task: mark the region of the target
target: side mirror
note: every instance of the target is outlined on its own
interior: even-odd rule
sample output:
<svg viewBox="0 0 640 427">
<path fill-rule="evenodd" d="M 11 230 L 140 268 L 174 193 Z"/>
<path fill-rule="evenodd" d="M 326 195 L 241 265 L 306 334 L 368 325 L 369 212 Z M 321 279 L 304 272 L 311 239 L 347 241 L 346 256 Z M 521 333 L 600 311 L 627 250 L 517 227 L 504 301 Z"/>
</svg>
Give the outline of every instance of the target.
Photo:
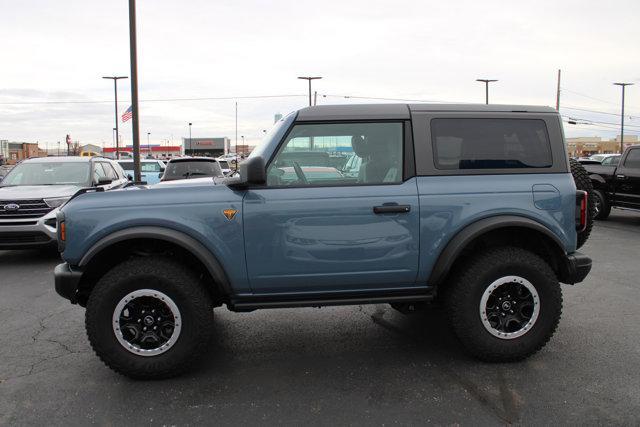
<svg viewBox="0 0 640 427">
<path fill-rule="evenodd" d="M 133 181 L 133 176 L 129 174 L 128 173 L 127 178 L 129 181 Z"/>
<path fill-rule="evenodd" d="M 161 172 L 158 174 L 158 178 L 162 178 L 163 174 L 163 172 Z"/>
<path fill-rule="evenodd" d="M 107 178 L 103 178 L 98 181 L 97 186 L 103 186 L 111 184 L 114 181 L 111 179 Z"/>
<path fill-rule="evenodd" d="M 240 164 L 240 175 L 243 183 L 247 184 L 260 185 L 265 184 L 267 179 L 265 163 L 263 158 L 259 156 L 256 156 Z"/>
</svg>

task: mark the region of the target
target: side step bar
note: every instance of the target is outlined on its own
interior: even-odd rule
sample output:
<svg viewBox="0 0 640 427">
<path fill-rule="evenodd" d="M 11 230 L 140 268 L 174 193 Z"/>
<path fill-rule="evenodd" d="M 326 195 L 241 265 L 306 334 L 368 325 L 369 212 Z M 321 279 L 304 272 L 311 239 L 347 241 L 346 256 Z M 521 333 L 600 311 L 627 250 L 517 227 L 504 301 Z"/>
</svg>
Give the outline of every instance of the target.
<svg viewBox="0 0 640 427">
<path fill-rule="evenodd" d="M 432 301 L 434 295 L 431 293 L 420 292 L 422 293 L 401 294 L 355 295 L 345 296 L 319 295 L 315 298 L 309 296 L 303 299 L 287 298 L 262 297 L 250 296 L 238 298 L 233 298 L 227 303 L 228 307 L 231 311 L 242 312 L 252 311 L 257 309 L 276 308 L 312 307 L 371 304 L 392 303 Z"/>
</svg>

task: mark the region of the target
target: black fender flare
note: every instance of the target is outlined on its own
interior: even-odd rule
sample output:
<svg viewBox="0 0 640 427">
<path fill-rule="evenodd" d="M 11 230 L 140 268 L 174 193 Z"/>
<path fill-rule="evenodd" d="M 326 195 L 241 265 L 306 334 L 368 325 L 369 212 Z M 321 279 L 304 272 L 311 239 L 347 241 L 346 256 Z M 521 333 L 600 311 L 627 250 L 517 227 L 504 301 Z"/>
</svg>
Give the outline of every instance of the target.
<svg viewBox="0 0 640 427">
<path fill-rule="evenodd" d="M 188 251 L 196 257 L 206 268 L 214 280 L 220 291 L 226 296 L 231 294 L 231 287 L 225 271 L 215 255 L 196 239 L 182 232 L 167 228 L 155 226 L 137 226 L 123 229 L 115 232 L 101 239 L 93 245 L 83 256 L 78 265 L 81 268 L 89 264 L 93 257 L 103 250 L 116 243 L 127 240 L 145 238 L 163 240 L 177 245 Z"/>
<path fill-rule="evenodd" d="M 478 237 L 490 231 L 507 227 L 521 227 L 530 229 L 541 233 L 550 238 L 561 252 L 566 255 L 566 251 L 561 241 L 549 228 L 538 222 L 525 217 L 513 215 L 499 215 L 478 220 L 468 225 L 456 234 L 447 244 L 440 254 L 432 270 L 427 283 L 432 286 L 441 284 L 448 274 L 453 264 L 468 244 Z"/>
<path fill-rule="evenodd" d="M 606 189 L 607 185 L 606 181 L 601 175 L 593 173 L 594 174 L 589 174 L 589 177 L 591 181 L 594 188 L 595 189 L 602 190 Z"/>
</svg>

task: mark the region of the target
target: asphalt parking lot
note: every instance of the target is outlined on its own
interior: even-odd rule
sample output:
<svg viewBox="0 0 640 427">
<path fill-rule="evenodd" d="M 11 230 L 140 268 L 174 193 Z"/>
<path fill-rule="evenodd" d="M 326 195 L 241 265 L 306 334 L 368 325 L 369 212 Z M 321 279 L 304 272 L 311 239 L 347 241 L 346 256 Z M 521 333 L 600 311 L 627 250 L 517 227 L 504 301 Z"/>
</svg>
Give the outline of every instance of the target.
<svg viewBox="0 0 640 427">
<path fill-rule="evenodd" d="M 640 263 L 640 214 L 614 210 L 608 221 L 597 223 L 591 238 L 583 250 L 594 259 L 594 267 L 586 282 L 576 286 L 563 286 L 565 306 L 558 333 L 541 352 L 524 362 L 512 364 L 483 364 L 464 355 L 437 308 L 406 317 L 385 305 L 312 309 L 270 310 L 240 315 L 218 308 L 215 327 L 216 338 L 204 363 L 186 376 L 166 381 L 136 382 L 120 376 L 107 369 L 91 351 L 84 332 L 84 310 L 58 297 L 53 288 L 52 270 L 59 261 L 56 254 L 33 251 L 0 252 L 0 425 L 173 424 L 414 424 L 423 423 L 452 424 L 640 424 Z"/>
</svg>

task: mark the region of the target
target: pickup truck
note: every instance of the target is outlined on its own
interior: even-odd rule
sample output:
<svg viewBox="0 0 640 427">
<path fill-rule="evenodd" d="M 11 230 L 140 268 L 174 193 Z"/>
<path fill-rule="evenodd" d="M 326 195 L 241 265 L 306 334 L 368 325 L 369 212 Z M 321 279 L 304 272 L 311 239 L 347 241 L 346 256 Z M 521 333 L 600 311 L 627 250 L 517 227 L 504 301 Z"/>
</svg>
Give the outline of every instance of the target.
<svg viewBox="0 0 640 427">
<path fill-rule="evenodd" d="M 60 295 L 86 308 L 85 319 L 88 338 L 97 355 L 113 370 L 134 378 L 165 378 L 185 372 L 204 354 L 211 337 L 214 308 L 222 305 L 241 313 L 258 309 L 387 303 L 404 312 L 432 301 L 442 304 L 454 332 L 470 355 L 489 362 L 521 361 L 546 345 L 559 324 L 562 306 L 561 284 L 581 283 L 591 269 L 591 258 L 576 251 L 588 222 L 587 193 L 576 188 L 565 146 L 559 113 L 549 107 L 385 104 L 308 107 L 290 114 L 278 122 L 264 140 L 241 165 L 239 177 L 200 178 L 181 186 L 164 186 L 79 195 L 64 205 L 58 214 L 59 249 L 65 262 L 55 268 L 55 288 Z M 358 170 L 348 174 L 311 173 L 327 165 L 313 162 L 328 156 L 359 156 Z"/>
<path fill-rule="evenodd" d="M 605 161 L 601 164 L 583 164 L 590 177 L 594 190 L 595 199 L 594 201 L 595 219 L 604 220 L 609 216 L 612 207 L 616 207 L 640 211 L 640 145 L 627 147 L 618 163 Z"/>
</svg>

